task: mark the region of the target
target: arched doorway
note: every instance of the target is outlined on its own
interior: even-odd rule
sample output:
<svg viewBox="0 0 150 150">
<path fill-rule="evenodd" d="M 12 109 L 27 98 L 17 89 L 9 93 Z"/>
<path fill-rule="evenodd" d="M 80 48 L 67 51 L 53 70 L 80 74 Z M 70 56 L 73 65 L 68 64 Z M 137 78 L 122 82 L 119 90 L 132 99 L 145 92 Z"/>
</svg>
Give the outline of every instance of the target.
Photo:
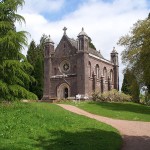
<svg viewBox="0 0 150 150">
<path fill-rule="evenodd" d="M 70 95 L 70 88 L 68 84 L 64 83 L 60 85 L 59 85 L 57 89 L 57 98 L 60 99 L 65 99 L 69 97 Z"/>
<path fill-rule="evenodd" d="M 64 88 L 64 97 L 65 99 L 68 98 L 68 88 Z"/>
</svg>

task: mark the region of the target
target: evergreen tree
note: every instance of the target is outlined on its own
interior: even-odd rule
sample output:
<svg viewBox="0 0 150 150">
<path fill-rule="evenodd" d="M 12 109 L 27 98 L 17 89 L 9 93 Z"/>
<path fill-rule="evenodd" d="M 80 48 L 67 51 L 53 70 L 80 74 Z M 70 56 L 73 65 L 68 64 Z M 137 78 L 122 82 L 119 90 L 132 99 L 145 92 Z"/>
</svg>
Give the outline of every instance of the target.
<svg viewBox="0 0 150 150">
<path fill-rule="evenodd" d="M 89 36 L 89 47 L 96 50 L 96 47 L 95 46 L 92 42 L 91 38 Z"/>
<path fill-rule="evenodd" d="M 23 31 L 21 31 L 17 32 L 15 26 L 15 22 L 18 21 L 21 23 L 25 19 L 23 17 L 18 14 L 16 14 L 18 7 L 22 6 L 24 2 L 23 0 L 2 0 L 0 4 L 0 57 L 1 55 L 0 62 L 0 99 L 3 100 L 8 100 L 10 101 L 22 99 L 24 98 L 29 99 L 37 99 L 36 95 L 30 92 L 25 88 L 27 83 L 28 84 L 33 81 L 35 80 L 32 76 L 28 75 L 28 71 L 33 69 L 33 67 L 28 63 L 26 59 L 21 53 L 21 51 L 24 45 L 27 45 L 26 38 L 26 36 L 27 32 Z"/>
<path fill-rule="evenodd" d="M 130 87 L 132 99 L 133 101 L 139 103 L 140 98 L 139 100 L 140 92 L 139 85 L 137 81 L 135 76 L 133 74 L 132 78 L 133 76 L 132 81 Z"/>
<path fill-rule="evenodd" d="M 134 74 L 131 70 L 127 69 L 124 74 L 124 78 L 121 90 L 123 93 L 128 94 L 131 96 L 132 96 L 132 100 L 135 102 L 139 102 L 139 93 L 140 95 L 139 85 L 136 78 Z"/>
<path fill-rule="evenodd" d="M 43 95 L 43 81 L 44 83 L 43 78 L 43 62 L 42 58 L 38 57 L 35 63 L 34 70 L 34 77 L 36 80 L 35 85 L 37 86 L 34 86 L 33 91 L 34 89 L 33 93 L 34 93 L 39 97 L 37 98 L 41 99 Z"/>
<path fill-rule="evenodd" d="M 37 47 L 34 40 L 32 40 L 29 46 L 27 53 L 27 60 L 28 60 L 30 64 L 34 66 L 37 58 L 38 53 L 37 52 Z"/>
<path fill-rule="evenodd" d="M 37 95 L 39 99 L 41 99 L 43 95 L 43 91 L 44 77 L 44 54 L 43 52 L 44 48 L 44 44 L 46 37 L 46 35 L 42 35 L 41 40 L 40 38 L 40 43 L 36 46 L 35 42 L 33 41 L 31 41 L 27 54 L 27 58 L 29 62 L 33 65 L 34 69 L 35 70 L 29 73 L 34 77 L 36 81 L 33 83 L 29 85 L 29 87 L 30 91 L 31 91 Z"/>
<path fill-rule="evenodd" d="M 131 93 L 129 89 L 130 85 L 129 81 L 127 77 L 128 76 L 127 73 L 124 73 L 124 77 L 121 90 L 123 93 L 131 95 Z"/>
</svg>

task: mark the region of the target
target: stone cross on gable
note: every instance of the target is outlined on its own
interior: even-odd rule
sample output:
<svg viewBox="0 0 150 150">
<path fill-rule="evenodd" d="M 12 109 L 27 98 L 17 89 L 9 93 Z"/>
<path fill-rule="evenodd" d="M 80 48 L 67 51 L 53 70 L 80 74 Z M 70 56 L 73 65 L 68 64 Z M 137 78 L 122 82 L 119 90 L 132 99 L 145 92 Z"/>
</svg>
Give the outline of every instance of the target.
<svg viewBox="0 0 150 150">
<path fill-rule="evenodd" d="M 64 35 L 66 35 L 66 32 L 67 28 L 65 27 L 63 28 L 64 32 Z"/>
</svg>

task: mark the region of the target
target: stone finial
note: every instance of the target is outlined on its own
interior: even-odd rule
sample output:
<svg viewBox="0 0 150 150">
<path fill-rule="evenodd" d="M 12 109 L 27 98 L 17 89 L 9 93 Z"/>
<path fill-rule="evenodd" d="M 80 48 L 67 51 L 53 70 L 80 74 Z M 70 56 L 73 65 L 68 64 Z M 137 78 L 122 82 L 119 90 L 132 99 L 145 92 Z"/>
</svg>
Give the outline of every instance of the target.
<svg viewBox="0 0 150 150">
<path fill-rule="evenodd" d="M 51 39 L 50 35 L 49 34 L 46 38 L 45 43 L 50 43 L 54 44 L 54 43 Z"/>
<path fill-rule="evenodd" d="M 84 32 L 84 28 L 82 26 L 82 29 L 80 33 L 79 32 L 78 36 L 84 35 L 82 36 L 87 36 L 88 38 L 88 35 Z"/>
<path fill-rule="evenodd" d="M 117 52 L 116 50 L 114 46 L 112 52 L 113 53 L 117 53 Z"/>
<path fill-rule="evenodd" d="M 64 35 L 66 35 L 66 32 L 67 28 L 65 27 L 63 28 L 64 32 Z"/>
</svg>

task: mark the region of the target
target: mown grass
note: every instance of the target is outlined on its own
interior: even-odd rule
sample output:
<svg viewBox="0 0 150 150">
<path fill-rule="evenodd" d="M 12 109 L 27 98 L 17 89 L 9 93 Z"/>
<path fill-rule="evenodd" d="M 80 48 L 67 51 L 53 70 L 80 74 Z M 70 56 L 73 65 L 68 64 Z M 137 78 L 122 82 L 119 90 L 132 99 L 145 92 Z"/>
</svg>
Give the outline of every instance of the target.
<svg viewBox="0 0 150 150">
<path fill-rule="evenodd" d="M 98 122 L 98 121 L 74 114 L 61 108 L 57 105 L 45 103 L 14 103 L 12 104 L 0 104 L 0 150 L 92 150 L 99 150 L 97 149 L 106 150 L 115 150 L 120 149 L 122 141 L 120 135 L 117 130 L 106 124 Z"/>
<path fill-rule="evenodd" d="M 149 122 L 150 120 L 150 106 L 148 106 L 140 104 L 130 102 L 118 103 L 100 102 L 82 102 L 75 104 L 74 102 L 70 102 L 66 104 L 68 104 L 75 105 L 80 108 L 87 111 L 92 113 L 95 114 L 107 117 L 120 119 L 127 120 L 132 120 L 145 121 Z"/>
</svg>

